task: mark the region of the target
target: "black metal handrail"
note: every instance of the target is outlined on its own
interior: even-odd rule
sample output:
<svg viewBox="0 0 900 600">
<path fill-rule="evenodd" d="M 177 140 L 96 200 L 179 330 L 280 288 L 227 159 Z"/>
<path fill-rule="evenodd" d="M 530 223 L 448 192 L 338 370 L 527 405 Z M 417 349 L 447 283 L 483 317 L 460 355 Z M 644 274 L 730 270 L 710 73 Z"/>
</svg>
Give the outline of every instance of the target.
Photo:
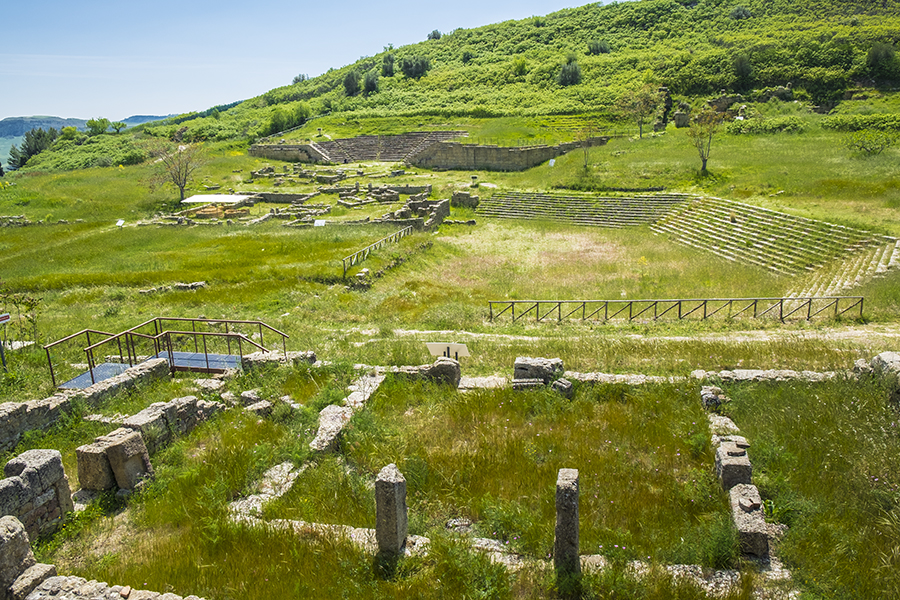
<svg viewBox="0 0 900 600">
<path fill-rule="evenodd" d="M 683 319 L 696 314 L 702 320 L 718 315 L 734 318 L 745 314 L 757 318 L 769 315 L 776 316 L 781 321 L 799 313 L 805 313 L 805 319 L 809 320 L 833 308 L 835 318 L 859 307 L 859 318 L 863 316 L 864 296 L 824 296 L 820 297 L 781 298 L 718 298 L 607 300 L 515 300 L 489 301 L 489 319 L 493 321 L 508 312 L 514 323 L 533 313 L 536 321 L 541 322 L 555 315 L 558 323 L 580 312 L 581 321 L 594 320 L 608 321 L 618 317 L 632 321 L 641 317 L 656 320 L 671 314 Z M 850 304 L 841 309 L 842 301 Z"/>
</svg>

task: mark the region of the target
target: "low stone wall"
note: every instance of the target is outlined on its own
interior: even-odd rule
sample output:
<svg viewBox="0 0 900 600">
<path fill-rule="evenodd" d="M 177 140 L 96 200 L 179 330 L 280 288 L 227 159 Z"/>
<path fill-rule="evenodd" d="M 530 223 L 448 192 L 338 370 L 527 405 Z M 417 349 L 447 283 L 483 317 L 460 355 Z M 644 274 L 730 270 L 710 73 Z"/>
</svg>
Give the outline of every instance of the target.
<svg viewBox="0 0 900 600">
<path fill-rule="evenodd" d="M 255 144 L 250 146 L 248 153 L 250 156 L 290 162 L 326 162 L 324 157 L 320 153 L 310 146 L 306 144 L 289 145 L 287 144 L 280 145 L 266 144 Z"/>
<path fill-rule="evenodd" d="M 122 427 L 140 432 L 150 453 L 154 453 L 172 442 L 175 437 L 189 433 L 199 424 L 225 408 L 222 403 L 205 401 L 194 396 L 188 396 L 165 402 L 152 403 L 149 407 L 134 415 L 123 420 Z"/>
<path fill-rule="evenodd" d="M 424 168 L 458 170 L 521 171 L 528 169 L 580 147 L 580 142 L 565 143 L 556 146 L 502 147 L 491 145 L 462 144 L 458 142 L 440 142 L 407 159 L 410 164 Z M 606 145 L 609 137 L 598 137 L 588 140 L 588 146 Z"/>
<path fill-rule="evenodd" d="M 106 398 L 137 385 L 168 377 L 170 373 L 167 360 L 163 358 L 150 360 L 128 369 L 121 374 L 93 385 L 83 390 L 61 392 L 48 398 L 18 403 L 10 402 L 0 404 L 0 451 L 14 449 L 25 432 L 33 430 L 43 430 L 52 426 L 62 414 L 70 412 L 71 401 L 78 399 L 92 406 Z"/>
<path fill-rule="evenodd" d="M 66 513 L 71 512 L 73 507 L 68 479 L 63 468 L 60 451 L 54 450 L 29 450 L 10 460 L 4 467 L 5 478 L 0 481 L 0 515 L 14 517 L 22 523 L 31 537 L 52 533 L 63 523 Z"/>
</svg>

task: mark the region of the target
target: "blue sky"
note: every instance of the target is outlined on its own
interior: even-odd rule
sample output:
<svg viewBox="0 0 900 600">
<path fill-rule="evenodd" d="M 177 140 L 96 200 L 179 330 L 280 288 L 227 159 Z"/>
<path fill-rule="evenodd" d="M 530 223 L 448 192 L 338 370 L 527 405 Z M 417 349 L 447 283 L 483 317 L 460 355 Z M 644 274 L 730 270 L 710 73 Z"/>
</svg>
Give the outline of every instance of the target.
<svg viewBox="0 0 900 600">
<path fill-rule="evenodd" d="M 25 0 L 5 3 L 2 12 L 0 56 L 0 117 L 42 115 L 83 118 L 102 117 L 117 120 L 139 114 L 161 115 L 186 112 L 256 96 L 275 87 L 288 84 L 299 72 L 312 76 L 379 52 L 390 43 L 396 47 L 423 40 L 434 28 L 444 32 L 537 15 L 585 4 L 584 0 L 459 0 L 437 3 L 406 0 L 389 2 L 277 0 L 235 3 L 221 0 L 159 0 L 149 3 L 126 0 Z"/>
</svg>

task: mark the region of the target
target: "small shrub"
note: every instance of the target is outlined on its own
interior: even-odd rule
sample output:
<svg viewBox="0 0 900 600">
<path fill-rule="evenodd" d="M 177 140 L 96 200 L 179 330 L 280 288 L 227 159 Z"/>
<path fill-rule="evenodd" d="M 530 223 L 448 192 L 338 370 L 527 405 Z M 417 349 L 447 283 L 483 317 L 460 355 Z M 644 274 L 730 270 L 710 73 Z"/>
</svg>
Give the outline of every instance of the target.
<svg viewBox="0 0 900 600">
<path fill-rule="evenodd" d="M 471 49 L 467 48 L 463 50 L 461 56 L 461 60 L 464 64 L 468 64 L 475 56 L 474 52 Z"/>
<path fill-rule="evenodd" d="M 588 41 L 588 54 L 593 55 L 605 54 L 610 52 L 610 47 L 608 43 L 604 40 L 595 40 Z"/>
<path fill-rule="evenodd" d="M 839 131 L 853 131 L 868 130 L 891 131 L 900 132 L 900 114 L 875 114 L 871 115 L 838 115 L 823 117 L 821 124 L 824 129 L 831 129 Z"/>
<path fill-rule="evenodd" d="M 441 32 L 436 29 L 434 30 L 428 34 L 427 39 L 430 40 L 439 40 L 442 36 Z"/>
<path fill-rule="evenodd" d="M 807 125 L 803 120 L 796 116 L 785 116 L 768 119 L 752 119 L 736 121 L 729 123 L 726 127 L 726 132 L 733 135 L 750 134 L 800 133 L 807 129 Z"/>
<path fill-rule="evenodd" d="M 365 75 L 363 81 L 363 91 L 366 96 L 377 91 L 378 85 L 378 74 L 374 71 L 368 71 Z"/>
<path fill-rule="evenodd" d="M 400 60 L 400 67 L 401 71 L 406 77 L 418 79 L 425 75 L 430 68 L 430 62 L 427 57 L 419 56 L 414 56 L 410 57 L 405 57 Z"/>
<path fill-rule="evenodd" d="M 560 86 L 565 86 L 575 85 L 581 82 L 582 75 L 581 70 L 574 55 L 570 55 L 567 60 L 567 61 L 562 67 L 557 80 Z"/>
<path fill-rule="evenodd" d="M 740 6 L 733 8 L 729 15 L 731 19 L 738 20 L 748 19 L 752 17 L 751 11 L 747 8 L 743 6 Z"/>
<path fill-rule="evenodd" d="M 895 144 L 897 139 L 897 135 L 881 131 L 867 129 L 854 132 L 850 134 L 845 138 L 844 143 L 847 148 L 851 150 L 867 156 L 876 156 Z"/>
<path fill-rule="evenodd" d="M 384 56 L 382 63 L 382 76 L 387 77 L 392 77 L 394 74 L 394 57 L 391 53 Z"/>
<path fill-rule="evenodd" d="M 524 56 L 516 59 L 513 63 L 513 72 L 514 76 L 519 77 L 524 77 L 528 72 L 528 63 Z"/>
<path fill-rule="evenodd" d="M 344 78 L 343 83 L 345 91 L 347 96 L 354 96 L 360 92 L 360 77 L 359 72 L 354 69 L 349 72 Z"/>
</svg>

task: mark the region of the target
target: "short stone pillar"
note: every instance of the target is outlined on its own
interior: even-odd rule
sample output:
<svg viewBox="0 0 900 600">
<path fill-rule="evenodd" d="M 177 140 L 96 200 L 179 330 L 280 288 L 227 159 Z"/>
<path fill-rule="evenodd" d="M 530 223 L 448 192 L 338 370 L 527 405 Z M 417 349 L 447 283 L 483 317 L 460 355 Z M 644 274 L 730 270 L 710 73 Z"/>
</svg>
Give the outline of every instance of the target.
<svg viewBox="0 0 900 600">
<path fill-rule="evenodd" d="M 406 499 L 406 481 L 399 469 L 393 463 L 384 467 L 378 475 L 375 486 L 376 504 L 376 537 L 379 553 L 383 555 L 399 555 L 403 550 L 408 532 L 408 521 Z"/>
<path fill-rule="evenodd" d="M 553 558 L 558 580 L 562 579 L 577 580 L 581 573 L 579 550 L 579 475 L 577 469 L 564 469 L 559 469 L 556 490 L 556 522 Z"/>
</svg>

